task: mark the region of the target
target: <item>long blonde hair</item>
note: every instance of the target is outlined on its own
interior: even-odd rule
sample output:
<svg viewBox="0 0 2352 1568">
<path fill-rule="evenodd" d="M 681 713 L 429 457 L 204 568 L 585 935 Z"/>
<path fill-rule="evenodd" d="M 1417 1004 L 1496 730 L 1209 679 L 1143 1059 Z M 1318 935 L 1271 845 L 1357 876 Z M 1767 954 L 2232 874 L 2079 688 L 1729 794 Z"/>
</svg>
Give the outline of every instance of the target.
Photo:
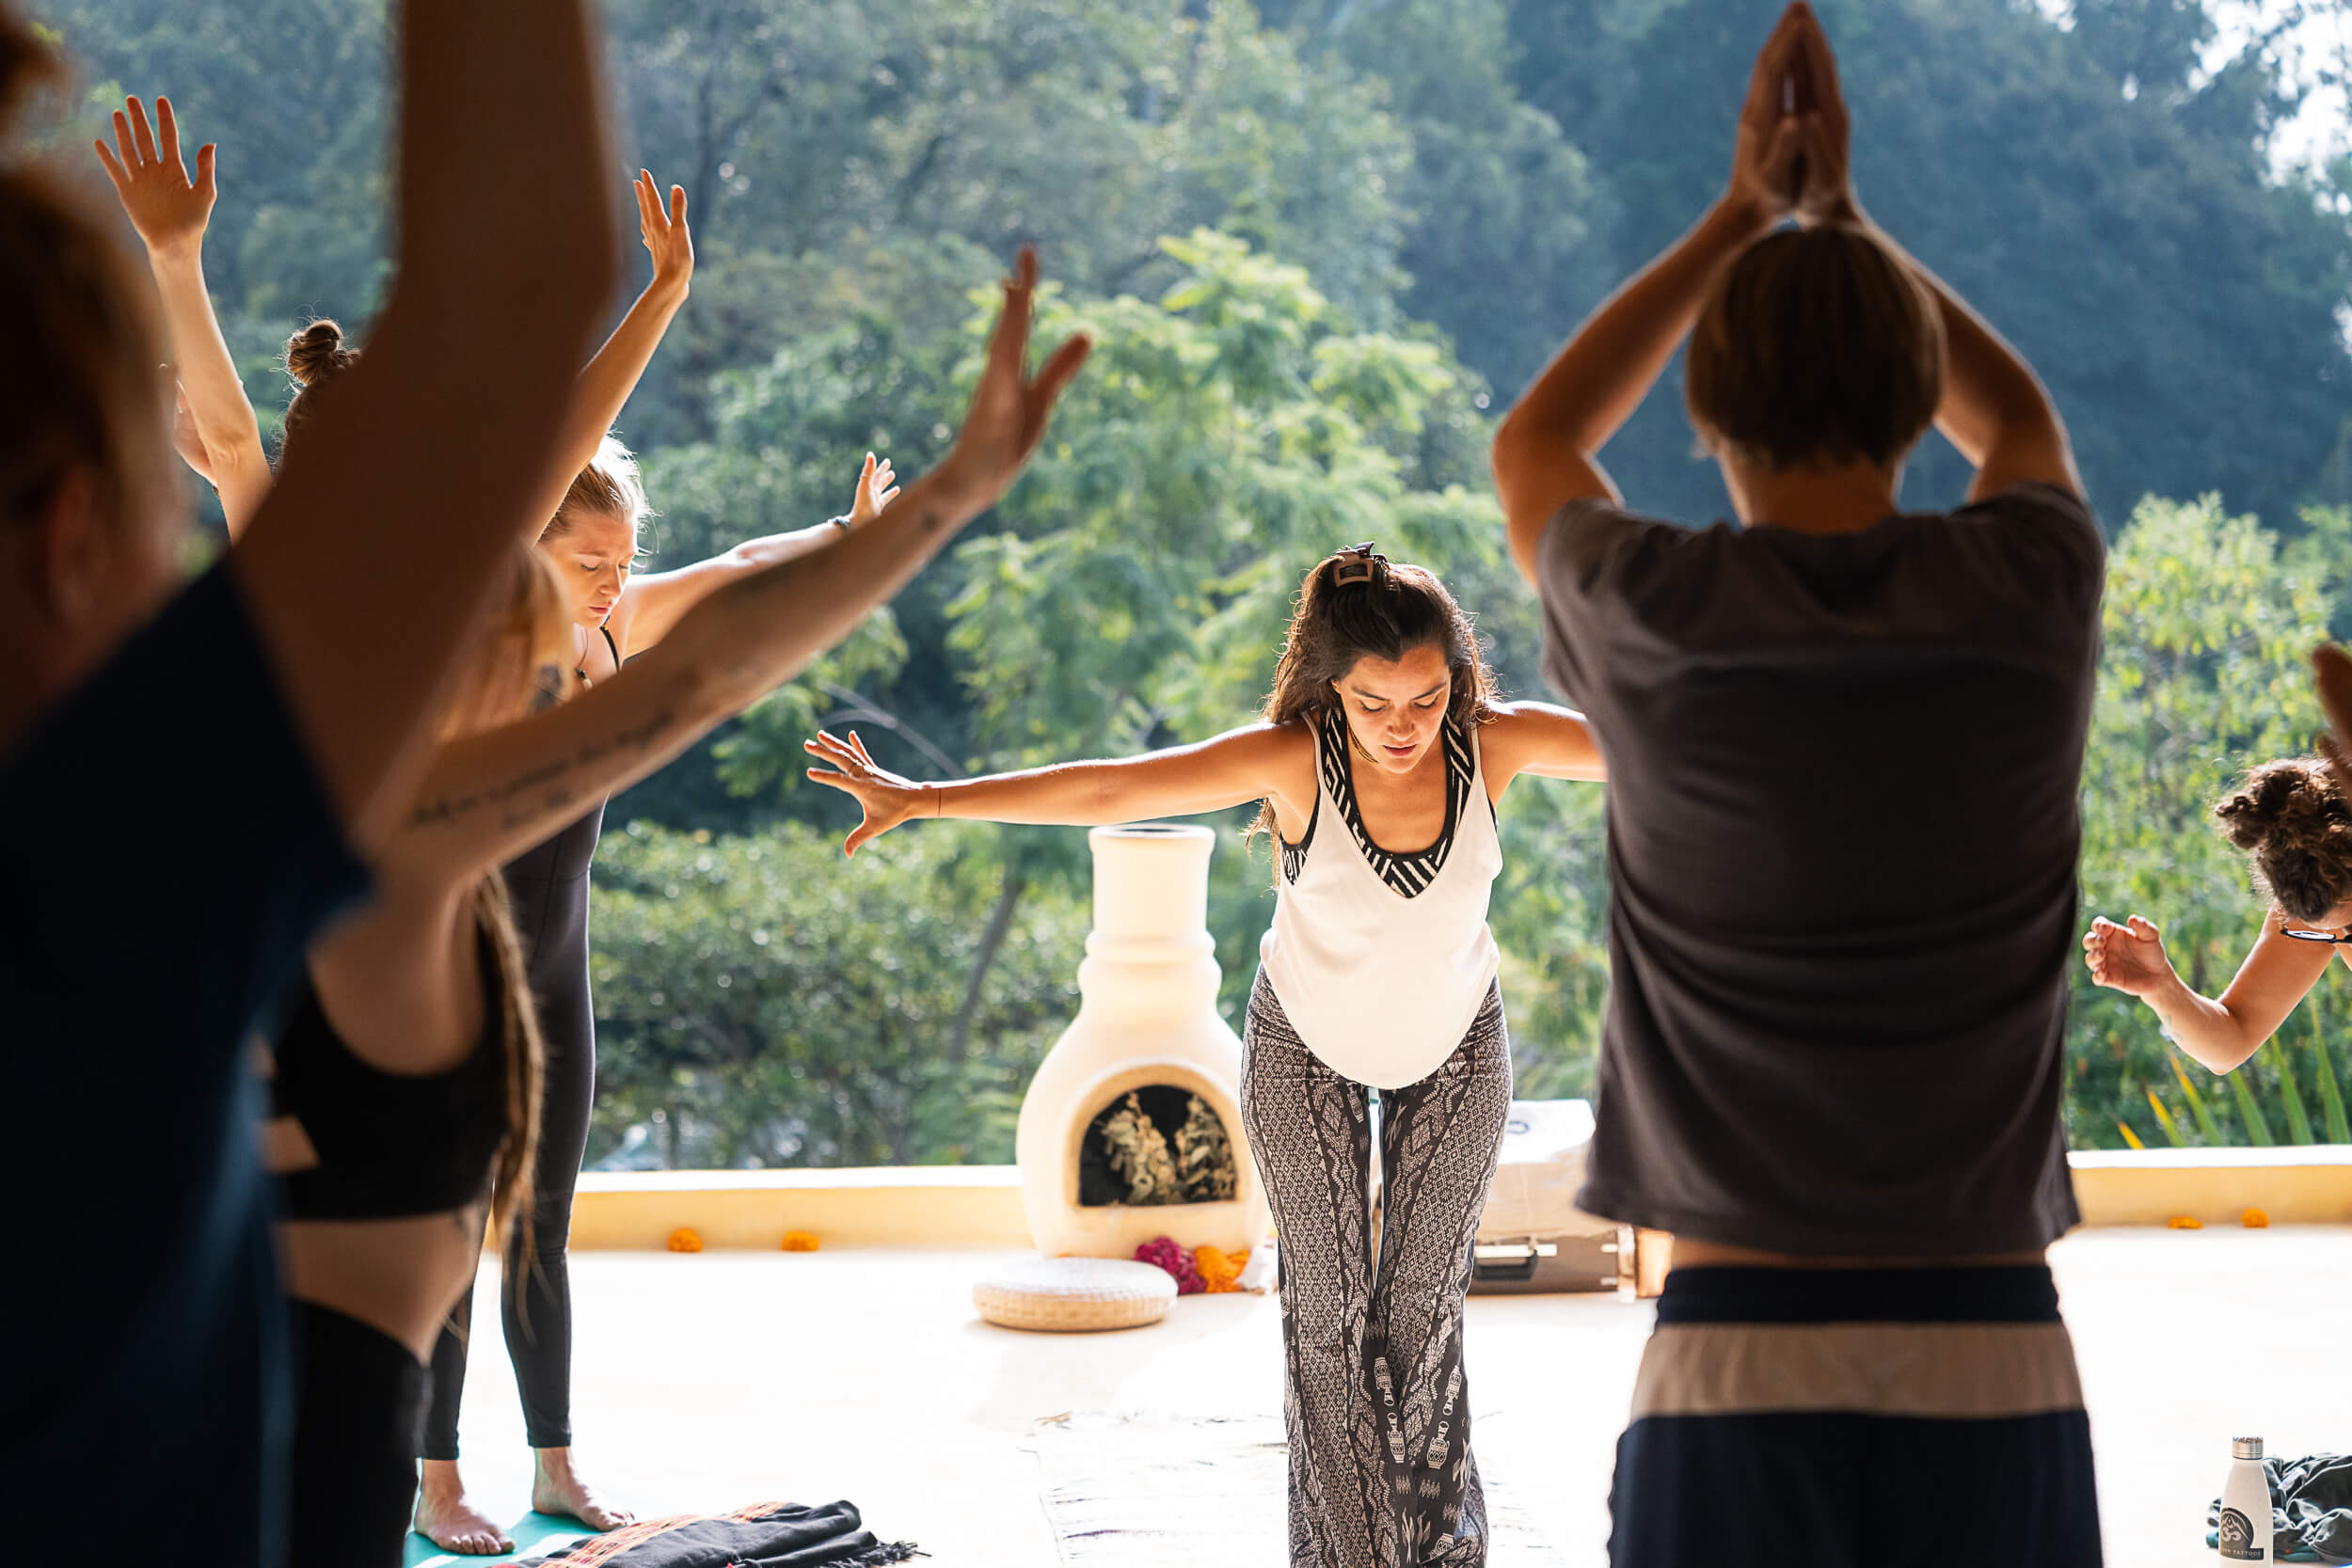
<svg viewBox="0 0 2352 1568">
<path fill-rule="evenodd" d="M 503 874 L 493 868 L 477 881 L 472 903 L 479 927 L 489 939 L 500 985 L 508 1133 L 495 1162 L 491 1218 L 502 1229 L 519 1223 L 528 1248 L 532 1172 L 538 1142 L 545 1051 L 524 953 Z M 560 673 L 571 659 L 569 610 L 552 565 L 537 548 L 518 540 L 509 556 L 506 597 L 484 626 L 485 651 L 477 674 L 505 692 L 551 691 L 559 702 L 570 689 Z M 552 683 L 530 678 L 553 662 L 560 674 Z M 501 722 L 525 716 L 521 708 L 498 716 Z M 501 671 L 495 662 L 502 657 L 520 661 Z"/>
</svg>

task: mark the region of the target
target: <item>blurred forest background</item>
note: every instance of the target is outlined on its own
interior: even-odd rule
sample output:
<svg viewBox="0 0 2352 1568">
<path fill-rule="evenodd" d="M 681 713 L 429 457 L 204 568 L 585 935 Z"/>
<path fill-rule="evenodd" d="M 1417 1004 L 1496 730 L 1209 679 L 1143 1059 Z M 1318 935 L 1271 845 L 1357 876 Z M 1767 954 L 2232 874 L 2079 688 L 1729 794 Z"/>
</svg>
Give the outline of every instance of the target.
<svg viewBox="0 0 2352 1568">
<path fill-rule="evenodd" d="M 623 163 L 688 187 L 700 260 L 691 298 L 620 427 L 645 457 L 657 567 L 844 511 L 866 449 L 916 474 L 945 451 L 1004 259 L 1034 242 L 1052 282 L 1044 336 L 1085 325 L 1099 346 L 1030 478 L 823 666 L 614 802 L 598 864 L 594 924 L 601 1088 L 592 1162 L 723 1166 L 1005 1161 L 1026 1077 L 1073 1011 L 1089 884 L 1084 832 L 956 825 L 903 830 L 845 864 L 847 801 L 801 782 L 799 742 L 815 723 L 857 726 L 884 766 L 936 778 L 1198 738 L 1252 717 L 1300 574 L 1329 549 L 1365 539 L 1437 569 L 1478 617 L 1511 693 L 1543 696 L 1534 605 L 1505 561 L 1484 460 L 1490 424 L 1581 316 L 1714 196 L 1769 0 L 607 0 Z M 2207 808 L 2247 763 L 2303 747 L 2316 722 L 2300 655 L 2352 610 L 2351 168 L 2338 135 L 2287 146 L 2302 94 L 2342 83 L 2289 44 L 2312 6 L 2223 10 L 2218 0 L 1818 0 L 1845 64 L 1859 188 L 1877 217 L 1990 315 L 2052 385 L 2114 546 L 2104 681 L 2087 786 L 2086 911 L 2149 913 L 2194 985 L 2222 984 L 2262 916 Z M 278 345 L 316 313 L 363 328 L 385 286 L 384 22 L 381 0 L 35 0 L 82 65 L 79 118 L 54 132 L 69 157 L 125 91 L 173 97 L 188 141 L 221 144 L 208 263 L 221 315 L 266 422 L 286 401 Z M 2343 1139 L 2352 991 L 2325 983 L 2258 1060 L 2224 1085 L 2169 1053 L 2150 1015 L 2078 976 L 2070 1050 L 2074 1144 Z M 1522 1097 L 1582 1093 L 1607 990 L 1599 789 L 1532 781 L 1504 802 L 1507 868 L 1494 903 Z M 1672 376 L 1609 455 L 1634 504 L 1695 520 L 1725 510 L 1712 465 L 1695 458 Z M 1235 1022 L 1272 902 L 1263 847 L 1245 852 L 1237 816 L 1220 827 L 1211 915 Z M 1949 505 L 1965 475 L 1933 436 L 1911 471 L 1907 499 Z M 452 374 L 499 374 L 498 343 Z"/>
</svg>

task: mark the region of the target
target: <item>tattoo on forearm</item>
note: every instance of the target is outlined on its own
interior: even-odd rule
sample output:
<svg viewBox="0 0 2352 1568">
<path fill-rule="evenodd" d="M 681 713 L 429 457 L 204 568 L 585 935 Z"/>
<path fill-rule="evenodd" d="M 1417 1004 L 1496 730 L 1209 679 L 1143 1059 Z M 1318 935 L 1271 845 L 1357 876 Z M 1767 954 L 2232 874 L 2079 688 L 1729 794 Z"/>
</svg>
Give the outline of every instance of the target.
<svg viewBox="0 0 2352 1568">
<path fill-rule="evenodd" d="M 639 723 L 601 736 L 583 739 L 569 757 L 548 761 L 478 790 L 440 795 L 420 802 L 409 822 L 411 829 L 457 826 L 486 811 L 499 811 L 501 828 L 512 828 L 572 806 L 583 796 L 583 784 L 576 775 L 616 758 L 633 760 L 658 749 L 678 722 L 674 709 L 664 707 Z"/>
</svg>

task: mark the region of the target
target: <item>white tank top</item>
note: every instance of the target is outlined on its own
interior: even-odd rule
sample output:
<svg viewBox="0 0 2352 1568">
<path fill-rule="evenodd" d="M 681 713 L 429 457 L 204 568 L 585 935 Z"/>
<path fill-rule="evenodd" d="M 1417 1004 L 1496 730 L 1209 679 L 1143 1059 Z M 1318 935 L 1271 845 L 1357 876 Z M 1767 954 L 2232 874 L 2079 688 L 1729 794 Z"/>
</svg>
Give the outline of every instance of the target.
<svg viewBox="0 0 2352 1568">
<path fill-rule="evenodd" d="M 1263 973 L 1298 1037 L 1326 1065 L 1347 1078 L 1385 1090 L 1419 1082 L 1452 1055 L 1474 1021 L 1499 972 L 1499 949 L 1486 923 L 1491 886 L 1502 861 L 1476 739 L 1448 722 L 1439 738 L 1447 762 L 1447 826 L 1437 843 L 1419 854 L 1398 855 L 1380 848 L 1364 830 L 1353 785 L 1345 718 L 1334 709 L 1316 733 L 1318 789 L 1313 817 L 1300 845 L 1280 844 L 1277 909 L 1260 947 Z"/>
</svg>

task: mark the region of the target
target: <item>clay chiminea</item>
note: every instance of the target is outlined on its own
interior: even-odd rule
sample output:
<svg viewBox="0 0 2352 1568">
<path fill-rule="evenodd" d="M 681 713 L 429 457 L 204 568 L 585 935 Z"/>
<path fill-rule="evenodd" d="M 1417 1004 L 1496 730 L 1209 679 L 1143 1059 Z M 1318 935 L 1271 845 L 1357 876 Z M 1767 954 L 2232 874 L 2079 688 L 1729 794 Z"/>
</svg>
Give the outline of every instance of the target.
<svg viewBox="0 0 2352 1568">
<path fill-rule="evenodd" d="M 1046 1254 L 1129 1259 L 1138 1244 L 1164 1234 L 1187 1249 L 1206 1244 L 1230 1253 L 1257 1247 L 1270 1233 L 1270 1212 L 1242 1128 L 1238 1103 L 1241 1045 L 1216 1007 L 1221 974 L 1206 927 L 1207 869 L 1216 836 L 1205 827 L 1156 825 L 1093 829 L 1094 925 L 1078 974 L 1082 1003 L 1073 1022 L 1042 1061 L 1024 1100 L 1016 1134 L 1025 1215 L 1038 1248 Z"/>
</svg>

